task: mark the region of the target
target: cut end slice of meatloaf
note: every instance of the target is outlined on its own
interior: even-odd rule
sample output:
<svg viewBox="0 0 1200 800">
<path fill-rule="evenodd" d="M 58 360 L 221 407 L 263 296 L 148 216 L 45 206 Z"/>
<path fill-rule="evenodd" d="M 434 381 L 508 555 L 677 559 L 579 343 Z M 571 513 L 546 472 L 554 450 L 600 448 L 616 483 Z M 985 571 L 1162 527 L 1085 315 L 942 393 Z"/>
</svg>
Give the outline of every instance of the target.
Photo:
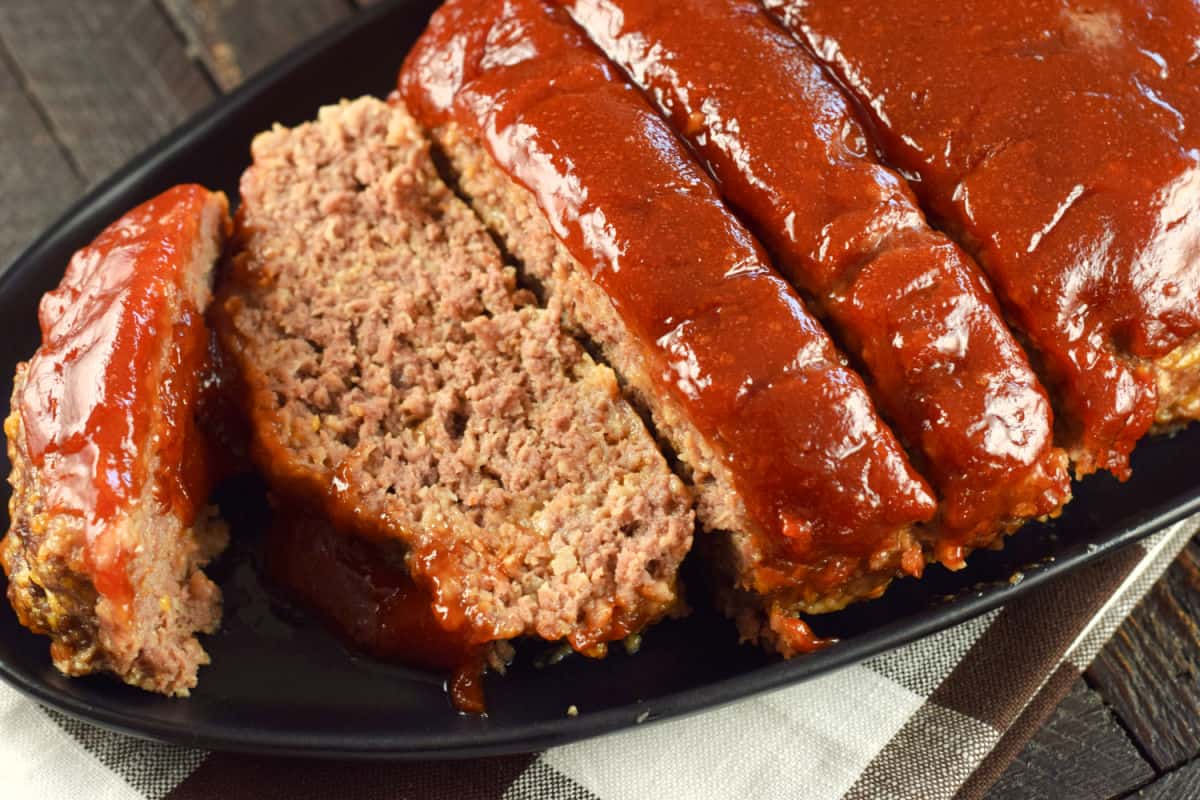
<svg viewBox="0 0 1200 800">
<path fill-rule="evenodd" d="M 228 532 L 205 501 L 210 485 L 204 444 L 195 415 L 207 354 L 208 334 L 201 316 L 210 299 L 211 276 L 230 226 L 225 197 L 196 186 L 180 186 L 131 211 L 75 255 L 59 288 L 44 297 L 40 311 L 44 342 L 30 362 L 18 366 L 6 432 L 11 463 L 10 531 L 0 544 L 0 560 L 9 579 L 8 596 L 23 625 L 50 638 L 53 663 L 68 676 L 109 671 L 131 685 L 164 694 L 185 695 L 196 683 L 197 669 L 209 659 L 194 634 L 214 631 L 220 619 L 221 593 L 200 569 L 224 547 Z"/>
<path fill-rule="evenodd" d="M 302 502 L 312 498 L 342 527 L 377 536 L 398 536 L 409 545 L 409 569 L 433 594 L 444 625 L 476 643 L 528 635 L 567 640 L 578 650 L 593 653 L 677 608 L 676 569 L 690 547 L 693 525 L 690 498 L 632 408 L 622 398 L 612 371 L 594 361 L 559 327 L 560 308 L 539 309 L 471 211 L 439 180 L 426 140 L 404 108 L 365 98 L 322 109 L 316 122 L 262 134 L 253 142 L 253 165 L 243 176 L 238 253 L 218 314 L 223 341 L 237 362 L 246 389 L 256 458 L 278 494 Z"/>
</svg>

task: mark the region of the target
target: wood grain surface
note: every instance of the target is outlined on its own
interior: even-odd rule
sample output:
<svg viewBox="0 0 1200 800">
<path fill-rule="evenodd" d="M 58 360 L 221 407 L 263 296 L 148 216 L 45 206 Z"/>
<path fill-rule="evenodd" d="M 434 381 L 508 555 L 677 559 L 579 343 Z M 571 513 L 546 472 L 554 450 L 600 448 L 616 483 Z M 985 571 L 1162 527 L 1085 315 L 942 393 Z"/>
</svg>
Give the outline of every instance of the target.
<svg viewBox="0 0 1200 800">
<path fill-rule="evenodd" d="M 1200 762 L 1193 762 L 1184 767 L 1164 775 L 1138 792 L 1133 796 L 1142 800 L 1193 800 L 1200 797 Z"/>
<path fill-rule="evenodd" d="M 1156 774 L 1152 766 L 1142 758 L 1132 740 L 1118 722 L 1100 694 L 1079 679 L 1009 768 L 993 787 L 989 796 L 996 798 L 1022 798 L 1052 800 L 1088 800 L 1119 797 L 1153 780 Z"/>
<path fill-rule="evenodd" d="M 1193 540 L 1163 579 L 1156 585 L 1096 659 L 1087 676 L 1114 707 L 1122 722 L 1131 730 L 1157 769 L 1172 769 L 1200 755 L 1200 640 L 1200 545 Z"/>
<path fill-rule="evenodd" d="M 163 11 L 153 0 L 123 0 L 119 2 L 96 2 L 92 0 L 3 0 L 0 4 L 0 36 L 25 86 L 41 105 L 54 135 L 70 154 L 80 173 L 89 183 L 99 180 L 178 125 L 216 96 L 213 84 L 202 68 L 188 53 Z"/>
<path fill-rule="evenodd" d="M 44 116 L 44 111 L 26 91 L 14 66 L 4 51 L 0 49 L 0 141 L 20 144 L 19 157 L 0 157 L 0 265 L 9 263 L 37 232 L 46 226 L 83 189 L 84 181 L 72 164 L 66 151 L 51 131 Z"/>
<path fill-rule="evenodd" d="M 0 263 L 5 265 L 81 192 L 178 125 L 223 91 L 228 91 L 297 44 L 342 19 L 369 0 L 0 0 L 0 133 L 8 157 L 0 160 Z M 988 800 L 1153 798 L 1157 800 L 1200 798 L 1200 568 L 1200 546 L 1194 541 L 1103 651 L 1084 679 L 1077 682 L 990 790 Z"/>
<path fill-rule="evenodd" d="M 220 88 L 227 91 L 286 52 L 297 41 L 311 37 L 352 13 L 354 8 L 342 0 L 310 0 L 282 3 L 277 0 L 164 0 L 164 6 L 186 39 L 188 45 L 205 66 Z"/>
</svg>

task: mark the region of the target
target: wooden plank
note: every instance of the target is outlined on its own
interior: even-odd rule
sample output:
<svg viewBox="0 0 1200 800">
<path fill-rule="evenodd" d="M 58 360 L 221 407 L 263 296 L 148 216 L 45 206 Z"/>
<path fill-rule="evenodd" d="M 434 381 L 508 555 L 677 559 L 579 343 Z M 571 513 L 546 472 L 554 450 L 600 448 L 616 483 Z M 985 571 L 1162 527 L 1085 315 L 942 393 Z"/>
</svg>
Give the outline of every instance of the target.
<svg viewBox="0 0 1200 800">
<path fill-rule="evenodd" d="M 56 136 L 70 152 L 84 177 L 92 182 L 104 177 L 187 118 L 213 97 L 214 92 L 199 65 L 189 57 L 182 41 L 154 0 L 129 0 L 120 3 L 85 0 L 3 0 L 0 4 L 0 37 L 31 93 L 37 97 Z"/>
<path fill-rule="evenodd" d="M 32 100 L 27 94 L 8 59 L 0 56 L 0 138 L 11 150 L 0 161 L 0 270 L 4 270 L 19 253 L 81 190 L 83 183 L 60 148 Z"/>
<path fill-rule="evenodd" d="M 354 11 L 348 0 L 306 0 L 302 2 L 280 3 L 275 0 L 165 0 L 165 7 L 187 40 L 193 54 L 199 57 L 222 89 L 229 90 L 300 43 L 327 28 Z"/>
<path fill-rule="evenodd" d="M 1200 754 L 1200 545 L 1194 540 L 1145 598 L 1092 665 L 1087 675 L 1159 770 L 1168 770 Z"/>
<path fill-rule="evenodd" d="M 987 796 L 988 800 L 1009 800 L 1041 798 L 1049 800 L 1104 800 L 1121 796 L 1154 778 L 1155 772 L 1147 761 L 1143 759 L 1100 696 L 1080 678 L 1023 750 L 992 787 Z"/>
<path fill-rule="evenodd" d="M 1141 800 L 1193 800 L 1200 797 L 1200 761 L 1195 761 L 1173 772 L 1166 774 L 1131 797 Z"/>
</svg>

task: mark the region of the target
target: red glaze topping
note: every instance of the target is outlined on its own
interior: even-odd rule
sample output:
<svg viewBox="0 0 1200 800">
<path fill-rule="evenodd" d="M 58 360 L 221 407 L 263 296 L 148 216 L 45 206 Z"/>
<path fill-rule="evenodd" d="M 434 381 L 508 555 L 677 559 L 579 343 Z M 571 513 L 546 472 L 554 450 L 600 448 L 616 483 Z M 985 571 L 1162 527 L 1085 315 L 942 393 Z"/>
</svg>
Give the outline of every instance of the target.
<svg viewBox="0 0 1200 800">
<path fill-rule="evenodd" d="M 806 621 L 783 613 L 776 607 L 769 612 L 768 625 L 778 639 L 781 652 L 787 657 L 815 652 L 838 642 L 836 638 L 822 638 L 817 636 Z"/>
<path fill-rule="evenodd" d="M 156 480 L 159 502 L 190 524 L 209 490 L 203 449 L 193 413 L 209 342 L 202 315 L 186 301 L 182 283 L 202 235 L 203 211 L 211 196 L 202 186 L 188 185 L 174 188 L 129 212 L 73 257 L 58 288 L 44 296 L 38 313 L 44 342 L 31 360 L 19 406 L 30 458 L 43 473 L 45 512 L 78 516 L 85 520 L 86 546 L 83 557 L 98 592 L 119 607 L 128 605 L 133 593 L 125 568 L 126 555 L 111 523 L 140 499 L 148 480 Z"/>
<path fill-rule="evenodd" d="M 723 205 L 712 182 L 654 110 L 561 11 L 534 0 L 485 1 L 453 0 L 442 6 L 406 61 L 399 88 L 410 109 L 428 128 L 454 121 L 483 142 L 500 166 L 534 194 L 555 231 L 608 296 L 643 351 L 662 390 L 675 396 L 701 434 L 719 446 L 750 514 L 762 526 L 755 545 L 772 561 L 770 577 L 786 585 L 837 586 L 873 555 L 894 553 L 899 528 L 931 516 L 936 505 L 873 407 L 860 379 L 844 366 L 828 338 L 792 289 L 772 271 L 762 249 Z"/>
<path fill-rule="evenodd" d="M 1200 158 L 1195 125 L 1197 10 L 1188 2 L 1021 0 L 1010 2 L 902 0 L 883 4 L 862 0 L 770 0 L 766 3 L 836 71 L 871 115 L 888 160 L 912 174 L 917 194 L 976 252 L 1013 321 L 1035 347 L 1054 386 L 1078 473 L 1105 467 L 1121 477 L 1128 475 L 1128 453 L 1153 420 L 1156 404 L 1155 378 L 1141 360 L 1161 357 L 1200 331 Z"/>
<path fill-rule="evenodd" d="M 816 62 L 751 0 L 578 0 L 564 3 L 594 41 L 650 95 L 715 175 L 724 194 L 769 246 L 784 274 L 825 313 L 869 373 L 877 401 L 912 449 L 943 500 L 939 546 L 989 539 L 1007 523 L 1055 511 L 1070 493 L 1064 455 L 1052 446 L 1053 426 L 1048 398 L 1002 320 L 979 270 L 956 245 L 930 228 L 902 177 L 876 163 L 849 102 Z"/>
<path fill-rule="evenodd" d="M 276 518 L 266 538 L 266 571 L 270 579 L 295 599 L 319 613 L 351 644 L 375 657 L 423 669 L 453 673 L 447 688 L 454 706 L 463 712 L 484 713 L 485 707 L 481 678 L 486 662 L 483 648 L 444 628 L 431 595 L 412 581 L 406 566 L 404 545 L 394 540 L 372 540 L 338 531 L 332 524 L 319 518 L 284 514 Z"/>
</svg>

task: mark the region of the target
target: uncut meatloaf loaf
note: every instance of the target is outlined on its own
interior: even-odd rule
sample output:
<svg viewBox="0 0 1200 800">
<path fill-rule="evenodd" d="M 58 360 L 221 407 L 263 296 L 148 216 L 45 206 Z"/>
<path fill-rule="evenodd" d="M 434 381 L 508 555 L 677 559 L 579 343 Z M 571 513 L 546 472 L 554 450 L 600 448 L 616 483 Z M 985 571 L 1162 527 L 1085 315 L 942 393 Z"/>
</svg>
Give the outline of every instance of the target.
<svg viewBox="0 0 1200 800">
<path fill-rule="evenodd" d="M 885 159 L 913 176 L 912 189 L 953 235 L 977 256 L 1014 326 L 1023 335 L 1055 401 L 1059 437 L 1080 476 L 1103 468 L 1125 479 L 1132 448 L 1152 426 L 1175 427 L 1200 416 L 1200 112 L 1196 60 L 1200 12 L 1189 2 L 1027 0 L 938 2 L 934 0 L 766 0 L 765 5 L 838 76 L 871 118 Z"/>
<path fill-rule="evenodd" d="M 764 250 L 724 205 L 713 182 L 647 101 L 588 40 L 563 10 L 537 0 L 452 0 L 443 4 L 407 58 L 399 79 L 399 95 L 439 140 L 465 196 L 551 298 L 561 298 L 568 322 L 598 344 L 634 398 L 648 410 L 660 435 L 677 451 L 681 470 L 696 488 L 698 518 L 727 556 L 721 560 L 750 606 L 738 611 L 744 637 L 761 637 L 787 654 L 811 648 L 811 633 L 795 613 L 833 610 L 860 598 L 878 596 L 895 575 L 919 574 L 924 562 L 911 527 L 932 517 L 937 505 L 874 406 L 863 385 L 792 288 L 773 270 Z"/>
<path fill-rule="evenodd" d="M 208 658 L 194 634 L 215 630 L 220 618 L 220 591 L 199 569 L 223 548 L 227 530 L 205 503 L 210 486 L 206 441 L 197 424 L 209 339 L 202 314 L 209 302 L 211 276 L 229 227 L 225 197 L 196 186 L 179 186 L 132 210 L 74 256 L 59 287 L 43 298 L 39 311 L 43 343 L 27 364 L 18 365 L 9 417 L 5 423 L 11 471 L 10 531 L 0 544 L 0 560 L 9 579 L 8 596 L 22 624 L 50 637 L 53 663 L 68 676 L 107 671 L 136 687 L 167 694 L 186 695 Z"/>
<path fill-rule="evenodd" d="M 314 502 L 340 526 L 366 536 L 397 537 L 409 546 L 408 566 L 415 580 L 431 593 L 442 624 L 474 644 L 526 635 L 566 641 L 593 656 L 678 607 L 676 569 L 692 543 L 691 499 L 632 408 L 622 399 L 612 370 L 597 364 L 559 327 L 559 307 L 539 308 L 472 213 L 437 176 L 425 138 L 403 107 L 365 98 L 322 109 L 316 122 L 260 134 L 253 143 L 253 163 L 242 178 L 238 247 L 217 314 L 223 341 L 240 371 L 253 430 L 252 451 L 276 494 L 295 504 Z"/>
</svg>

